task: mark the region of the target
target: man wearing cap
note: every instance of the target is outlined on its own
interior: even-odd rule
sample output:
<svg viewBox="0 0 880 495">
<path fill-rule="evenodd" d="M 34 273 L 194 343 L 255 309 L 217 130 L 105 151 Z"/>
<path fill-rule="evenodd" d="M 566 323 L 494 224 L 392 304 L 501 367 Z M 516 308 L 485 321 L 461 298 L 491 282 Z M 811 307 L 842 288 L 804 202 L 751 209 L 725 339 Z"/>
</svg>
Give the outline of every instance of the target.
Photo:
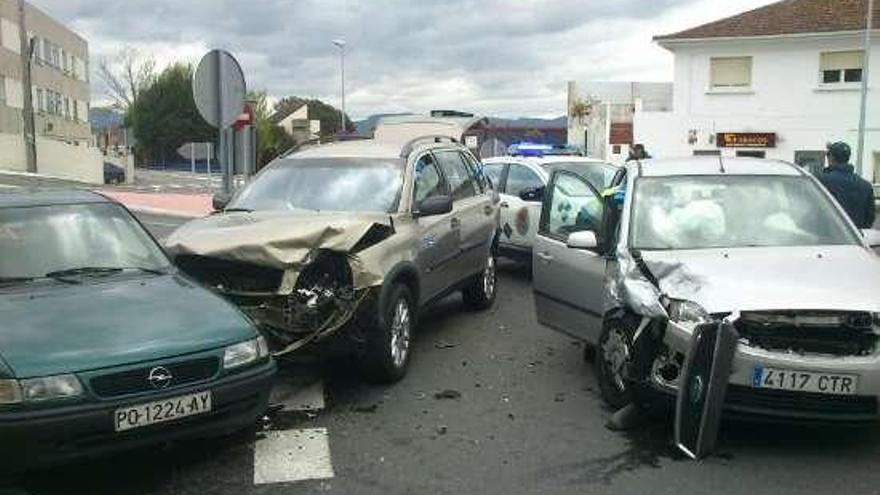
<svg viewBox="0 0 880 495">
<path fill-rule="evenodd" d="M 842 142 L 837 142 L 828 145 L 826 154 L 829 164 L 819 179 L 845 210 L 857 227 L 864 229 L 872 227 L 875 219 L 875 211 L 873 187 L 870 183 L 854 173 L 854 167 L 849 162 L 851 151 L 849 146 Z"/>
</svg>

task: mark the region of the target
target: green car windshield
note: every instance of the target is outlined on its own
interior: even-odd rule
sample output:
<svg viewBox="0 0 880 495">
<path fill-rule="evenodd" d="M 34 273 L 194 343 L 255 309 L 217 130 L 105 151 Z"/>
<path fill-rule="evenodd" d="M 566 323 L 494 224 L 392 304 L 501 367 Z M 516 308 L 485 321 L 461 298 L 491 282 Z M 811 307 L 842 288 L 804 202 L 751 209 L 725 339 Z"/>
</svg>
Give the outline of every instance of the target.
<svg viewBox="0 0 880 495">
<path fill-rule="evenodd" d="M 0 281 L 41 278 L 53 273 L 86 269 L 135 269 L 151 271 L 164 271 L 171 267 L 167 257 L 143 229 L 122 207 L 111 203 L 93 203 L 89 204 L 59 205 L 0 209 Z"/>
</svg>

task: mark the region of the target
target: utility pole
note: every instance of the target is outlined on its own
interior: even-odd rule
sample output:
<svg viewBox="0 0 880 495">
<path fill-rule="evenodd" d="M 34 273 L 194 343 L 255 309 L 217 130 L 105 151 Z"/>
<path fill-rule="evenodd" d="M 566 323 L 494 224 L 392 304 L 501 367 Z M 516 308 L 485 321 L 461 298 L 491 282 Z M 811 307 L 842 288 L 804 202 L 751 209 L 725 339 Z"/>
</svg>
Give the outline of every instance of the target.
<svg viewBox="0 0 880 495">
<path fill-rule="evenodd" d="M 335 39 L 331 42 L 340 49 L 341 77 L 341 124 L 340 128 L 342 133 L 345 134 L 347 129 L 346 128 L 345 98 L 345 66 L 344 61 L 346 41 L 342 39 Z"/>
<path fill-rule="evenodd" d="M 868 0 L 868 6 L 866 16 L 866 25 L 864 33 L 864 44 L 861 89 L 860 114 L 858 133 L 858 142 L 857 149 L 858 151 L 856 168 L 859 174 L 864 177 L 864 165 L 865 143 L 866 124 L 868 87 L 870 61 L 871 41 L 871 35 L 873 20 L 873 8 L 874 0 Z"/>
<path fill-rule="evenodd" d="M 27 32 L 25 18 L 25 0 L 18 0 L 20 55 L 21 55 L 23 94 L 23 133 L 27 171 L 31 173 L 37 173 L 36 138 L 32 94 L 33 94 L 31 72 L 31 64 L 34 48 L 34 41 L 29 39 Z"/>
</svg>

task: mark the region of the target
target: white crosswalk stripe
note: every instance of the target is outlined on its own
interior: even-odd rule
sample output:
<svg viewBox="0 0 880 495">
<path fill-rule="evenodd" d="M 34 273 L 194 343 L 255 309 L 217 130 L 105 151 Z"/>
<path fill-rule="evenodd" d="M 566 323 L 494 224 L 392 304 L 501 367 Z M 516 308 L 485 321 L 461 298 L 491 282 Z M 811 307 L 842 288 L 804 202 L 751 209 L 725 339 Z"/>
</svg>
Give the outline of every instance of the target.
<svg viewBox="0 0 880 495">
<path fill-rule="evenodd" d="M 261 433 L 256 441 L 254 451 L 254 484 L 290 483 L 307 480 L 326 479 L 334 477 L 329 441 L 329 431 L 325 428 L 303 428 L 305 429 L 272 430 Z M 297 383 L 282 379 L 274 386 L 270 403 L 284 405 L 281 415 L 287 412 L 319 412 L 325 408 L 323 381 L 317 381 L 310 384 Z"/>
<path fill-rule="evenodd" d="M 333 478 L 334 474 L 330 452 L 328 433 L 327 428 L 314 428 L 310 429 L 298 429 L 286 431 L 270 431 L 265 433 L 265 437 L 256 441 L 254 459 L 254 484 L 285 483 L 307 480 Z"/>
</svg>

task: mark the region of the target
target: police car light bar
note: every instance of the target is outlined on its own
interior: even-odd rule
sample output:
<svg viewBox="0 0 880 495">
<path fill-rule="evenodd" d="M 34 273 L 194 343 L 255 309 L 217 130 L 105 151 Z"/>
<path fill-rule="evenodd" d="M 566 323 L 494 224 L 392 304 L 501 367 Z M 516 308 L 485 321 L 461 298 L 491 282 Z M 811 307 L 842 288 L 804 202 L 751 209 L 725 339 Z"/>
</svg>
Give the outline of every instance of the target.
<svg viewBox="0 0 880 495">
<path fill-rule="evenodd" d="M 546 153 L 550 152 L 555 148 L 551 145 L 532 143 L 520 143 L 512 145 L 508 148 L 508 153 L 511 155 L 536 156 L 541 156 Z"/>
</svg>

